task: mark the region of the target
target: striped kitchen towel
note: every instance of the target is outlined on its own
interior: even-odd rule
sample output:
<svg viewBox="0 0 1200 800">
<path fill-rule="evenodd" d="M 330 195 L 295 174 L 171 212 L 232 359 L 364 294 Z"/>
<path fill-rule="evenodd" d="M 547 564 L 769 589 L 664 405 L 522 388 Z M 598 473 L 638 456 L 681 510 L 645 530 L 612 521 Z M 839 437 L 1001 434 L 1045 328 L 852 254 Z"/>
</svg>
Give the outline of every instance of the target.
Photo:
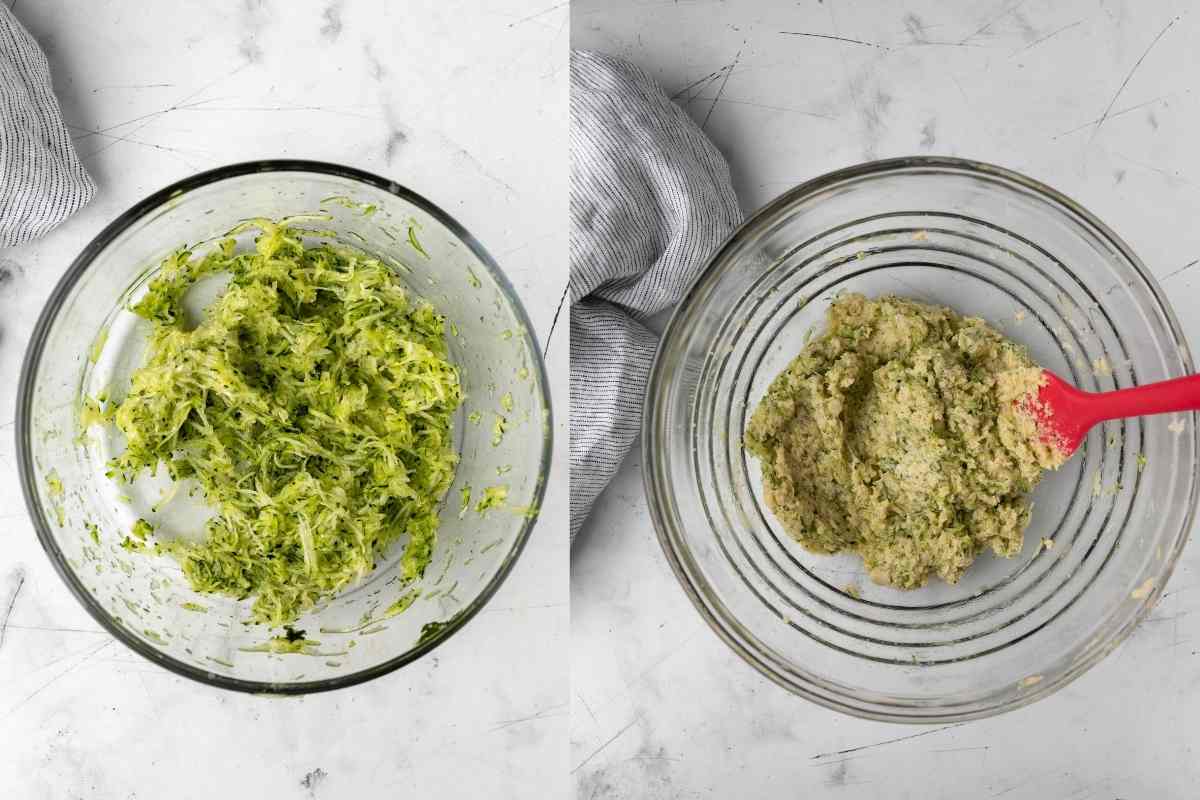
<svg viewBox="0 0 1200 800">
<path fill-rule="evenodd" d="M 583 50 L 571 53 L 570 320 L 570 533 L 573 542 L 598 495 L 611 480 L 639 432 L 644 391 L 658 338 L 644 323 L 645 319 L 676 304 L 708 257 L 742 219 L 726 162 L 696 124 L 640 68 L 622 60 Z"/>
<path fill-rule="evenodd" d="M 96 187 L 77 157 L 53 92 L 48 62 L 40 47 L 7 7 L 0 6 L 0 247 L 14 246 L 42 235 L 76 211 L 92 197 Z"/>
</svg>

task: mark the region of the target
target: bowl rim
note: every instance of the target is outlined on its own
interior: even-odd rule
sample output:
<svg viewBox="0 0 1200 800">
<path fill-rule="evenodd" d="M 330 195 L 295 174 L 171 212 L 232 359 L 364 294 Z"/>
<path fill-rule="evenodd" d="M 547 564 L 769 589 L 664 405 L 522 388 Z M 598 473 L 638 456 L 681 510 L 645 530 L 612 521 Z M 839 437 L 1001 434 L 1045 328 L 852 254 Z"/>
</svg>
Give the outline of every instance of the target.
<svg viewBox="0 0 1200 800">
<path fill-rule="evenodd" d="M 511 282 L 484 246 L 456 219 L 422 195 L 394 181 L 354 167 L 322 161 L 299 159 L 267 159 L 234 163 L 197 173 L 154 191 L 112 221 L 84 247 L 59 280 L 38 317 L 23 358 L 17 392 L 15 431 L 18 471 L 25 503 L 44 551 L 68 588 L 102 628 L 136 653 L 178 675 L 219 688 L 258 694 L 297 695 L 335 690 L 362 683 L 392 672 L 426 655 L 457 632 L 485 606 L 511 572 L 525 547 L 540 514 L 552 464 L 554 426 L 548 374 L 533 324 Z M 97 256 L 134 223 L 179 195 L 219 182 L 255 174 L 284 172 L 328 175 L 362 183 L 391 194 L 421 209 L 457 236 L 480 261 L 507 298 L 519 323 L 523 325 L 527 348 L 535 353 L 534 364 L 541 401 L 545 410 L 539 472 L 530 507 L 515 540 L 498 571 L 469 604 L 444 622 L 438 632 L 401 654 L 380 663 L 342 676 L 302 682 L 257 681 L 231 677 L 194 666 L 149 646 L 114 621 L 84 587 L 57 547 L 35 485 L 36 475 L 29 436 L 34 377 L 42 358 L 46 337 L 66 297 Z"/>
<path fill-rule="evenodd" d="M 940 156 L 906 156 L 864 162 L 827 172 L 786 190 L 748 215 L 711 254 L 681 296 L 663 332 L 646 384 L 642 413 L 643 488 L 659 544 L 680 586 L 707 625 L 745 662 L 775 684 L 821 706 L 859 718 L 907 724 L 946 724 L 990 717 L 1022 707 L 1053 694 L 1093 667 L 1125 640 L 1150 612 L 1156 593 L 1152 592 L 1124 625 L 1114 630 L 1104 648 L 1092 648 L 1066 672 L 1013 699 L 975 708 L 954 708 L 942 713 L 904 713 L 919 707 L 893 706 L 894 712 L 879 711 L 880 705 L 871 701 L 861 706 L 840 701 L 837 694 L 815 691 L 816 681 L 807 686 L 798 684 L 788 664 L 778 665 L 772 656 L 752 651 L 736 617 L 724 609 L 719 598 L 708 599 L 698 565 L 669 522 L 673 494 L 666 479 L 660 479 L 661 463 L 655 399 L 665 391 L 663 381 L 665 344 L 676 335 L 697 290 L 726 262 L 728 254 L 782 211 L 830 187 L 866 177 L 877 177 L 920 169 L 983 176 L 1004 181 L 1031 192 L 1071 213 L 1108 243 L 1125 259 L 1162 311 L 1187 373 L 1195 372 L 1191 351 L 1175 312 L 1154 277 L 1125 241 L 1081 204 L 1048 185 L 1005 167 L 977 160 Z M 1184 522 L 1157 581 L 1159 593 L 1169 581 L 1195 522 L 1200 496 L 1200 481 L 1193 481 Z M 1200 450 L 1200 430 L 1193 412 L 1193 445 Z M 936 707 L 924 705 L 918 708 L 929 712 Z"/>
</svg>

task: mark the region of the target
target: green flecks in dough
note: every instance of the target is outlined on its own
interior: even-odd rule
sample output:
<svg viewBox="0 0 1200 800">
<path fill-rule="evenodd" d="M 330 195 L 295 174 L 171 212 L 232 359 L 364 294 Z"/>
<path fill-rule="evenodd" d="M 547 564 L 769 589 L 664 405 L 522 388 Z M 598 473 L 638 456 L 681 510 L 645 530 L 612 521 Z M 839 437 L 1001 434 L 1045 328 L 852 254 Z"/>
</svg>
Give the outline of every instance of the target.
<svg viewBox="0 0 1200 800">
<path fill-rule="evenodd" d="M 57 500 L 63 496 L 65 492 L 63 484 L 56 471 L 52 470 L 47 475 L 46 480 L 47 492 L 50 498 Z"/>
<path fill-rule="evenodd" d="M 478 411 L 474 411 L 469 414 L 467 418 L 470 423 L 474 425 L 478 425 L 482 420 L 482 414 Z"/>
<path fill-rule="evenodd" d="M 430 559 L 438 527 L 437 507 L 451 485 L 456 465 L 450 421 L 462 398 L 457 369 L 447 360 L 444 318 L 425 302 L 411 296 L 388 265 L 359 251 L 327 244 L 306 248 L 298 231 L 269 220 L 255 220 L 238 227 L 258 231 L 254 252 L 240 253 L 224 245 L 199 258 L 182 249 L 168 258 L 133 311 L 153 323 L 148 351 L 113 419 L 128 443 L 125 452 L 110 462 L 110 472 L 125 482 L 162 464 L 172 480 L 195 479 L 216 514 L 206 523 L 204 540 L 173 539 L 157 546 L 178 561 L 193 590 L 253 599 L 253 621 L 280 626 L 374 570 L 376 560 L 395 542 L 406 541 L 400 568 L 404 580 L 419 579 Z M 193 329 L 183 325 L 182 297 L 199 278 L 220 272 L 230 275 L 228 286 Z M 131 549 L 139 549 L 140 541 L 127 536 Z"/>
<path fill-rule="evenodd" d="M 472 491 L 469 484 L 463 486 L 460 491 L 460 510 L 458 515 L 460 519 L 465 516 L 470 506 L 471 495 Z"/>
<path fill-rule="evenodd" d="M 508 487 L 505 485 L 496 485 L 484 489 L 481 497 L 475 507 L 476 512 L 482 515 L 492 508 L 502 507 L 507 499 L 508 493 Z"/>
<path fill-rule="evenodd" d="M 93 542 L 93 543 L 98 545 L 100 542 L 99 528 L 95 523 L 89 522 L 85 526 L 88 531 L 89 536 Z"/>
<path fill-rule="evenodd" d="M 1021 550 L 1030 512 L 1026 497 L 1047 469 L 1061 464 L 1062 454 L 1040 442 L 1035 421 L 1018 405 L 1041 385 L 1041 372 L 1024 351 L 981 320 L 963 317 L 947 309 L 890 296 L 873 301 L 855 293 L 836 297 L 829 311 L 826 330 L 814 338 L 773 382 L 752 417 L 744 436 L 745 447 L 760 460 L 765 502 L 784 528 L 806 548 L 816 553 L 858 552 L 874 582 L 905 589 L 920 587 L 934 574 L 953 584 L 983 549 L 1011 558 Z"/>
<path fill-rule="evenodd" d="M 502 465 L 495 468 L 498 476 L 506 474 L 512 470 L 512 465 Z"/>
<path fill-rule="evenodd" d="M 1146 456 L 1142 453 L 1138 453 L 1136 457 L 1136 465 L 1138 473 L 1141 473 L 1145 468 L 1148 462 Z"/>
<path fill-rule="evenodd" d="M 144 629 L 143 632 L 144 636 L 159 645 L 166 646 L 167 642 L 160 633 L 151 629 Z"/>
<path fill-rule="evenodd" d="M 482 285 L 480 280 L 474 272 L 468 266 L 467 270 L 468 276 L 468 282 L 473 288 L 477 289 L 481 288 Z"/>
<path fill-rule="evenodd" d="M 511 339 L 513 336 L 513 332 L 509 329 L 505 329 L 501 334 L 501 339 L 506 341 Z"/>
<path fill-rule="evenodd" d="M 505 392 L 500 398 L 500 406 L 506 413 L 510 413 L 513 411 L 514 405 L 513 397 L 511 392 Z"/>
<path fill-rule="evenodd" d="M 497 447 L 502 443 L 504 435 L 507 429 L 507 419 L 501 415 L 497 415 L 493 427 L 493 435 L 491 443 L 493 447 Z"/>
<path fill-rule="evenodd" d="M 208 607 L 191 601 L 187 601 L 180 604 L 180 607 L 186 610 L 197 613 L 208 613 Z"/>
</svg>

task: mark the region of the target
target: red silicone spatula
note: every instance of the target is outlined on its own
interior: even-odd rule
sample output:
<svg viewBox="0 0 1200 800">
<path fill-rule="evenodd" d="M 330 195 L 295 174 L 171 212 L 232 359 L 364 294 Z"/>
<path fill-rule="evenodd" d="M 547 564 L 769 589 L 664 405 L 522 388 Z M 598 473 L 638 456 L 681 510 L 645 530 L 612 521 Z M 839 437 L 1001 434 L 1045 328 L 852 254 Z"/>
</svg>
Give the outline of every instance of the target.
<svg viewBox="0 0 1200 800">
<path fill-rule="evenodd" d="M 1049 371 L 1044 371 L 1045 382 L 1039 390 L 1036 401 L 1026 406 L 1036 422 L 1043 441 L 1059 448 L 1066 457 L 1073 454 L 1093 426 L 1106 420 L 1164 413 L 1200 410 L 1200 374 L 1110 392 L 1092 393 L 1079 390 Z"/>
</svg>

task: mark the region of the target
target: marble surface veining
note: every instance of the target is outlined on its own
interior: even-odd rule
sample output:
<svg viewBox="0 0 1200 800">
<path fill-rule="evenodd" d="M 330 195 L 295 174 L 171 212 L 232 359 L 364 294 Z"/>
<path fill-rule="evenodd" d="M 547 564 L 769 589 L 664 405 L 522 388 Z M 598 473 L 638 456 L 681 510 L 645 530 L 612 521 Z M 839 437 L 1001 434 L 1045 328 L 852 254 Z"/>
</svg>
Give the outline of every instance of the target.
<svg viewBox="0 0 1200 800">
<path fill-rule="evenodd" d="M 363 0 L 294 3 L 275 0 L 146 3 L 133 0 L 17 0 L 14 12 L 46 49 L 65 118 L 100 191 L 88 207 L 39 242 L 0 252 L 0 797 L 22 800 L 77 797 L 101 800 L 271 797 L 313 800 L 412 794 L 432 798 L 565 796 L 567 685 L 566 385 L 567 325 L 551 326 L 565 287 L 567 8 L 538 0 L 390 2 Z M 19 492 L 12 431 L 17 377 L 25 345 L 43 303 L 73 257 L 102 227 L 146 194 L 198 170 L 252 158 L 312 158 L 346 163 L 395 179 L 430 198 L 462 222 L 495 256 L 519 291 L 547 353 L 558 417 L 556 466 L 538 527 L 512 575 L 480 615 L 429 657 L 371 683 L 333 693 L 286 699 L 245 696 L 202 686 L 151 665 L 104 634 L 68 592 L 38 545 Z"/>
<path fill-rule="evenodd" d="M 626 56 L 649 70 L 706 130 L 729 159 L 740 198 L 748 211 L 807 178 L 866 159 L 924 153 L 976 158 L 1009 166 L 1067 192 L 1116 229 L 1157 277 L 1174 305 L 1193 349 L 1200 343 L 1200 317 L 1190 311 L 1200 299 L 1200 152 L 1197 148 L 1200 14 L 1189 2 L 982 0 L 961 3 L 866 0 L 747 0 L 675 2 L 576 0 L 572 9 L 572 44 Z M 640 459 L 635 453 L 601 500 L 573 552 L 571 595 L 571 765 L 573 785 L 580 800 L 611 798 L 906 798 L 1101 799 L 1193 796 L 1200 773 L 1200 626 L 1200 548 L 1187 548 L 1161 602 L 1125 644 L 1080 679 L 1047 700 L 995 719 L 938 727 L 909 727 L 851 719 L 794 697 L 759 676 L 711 633 L 684 596 L 661 553 L 643 502 Z"/>
</svg>

